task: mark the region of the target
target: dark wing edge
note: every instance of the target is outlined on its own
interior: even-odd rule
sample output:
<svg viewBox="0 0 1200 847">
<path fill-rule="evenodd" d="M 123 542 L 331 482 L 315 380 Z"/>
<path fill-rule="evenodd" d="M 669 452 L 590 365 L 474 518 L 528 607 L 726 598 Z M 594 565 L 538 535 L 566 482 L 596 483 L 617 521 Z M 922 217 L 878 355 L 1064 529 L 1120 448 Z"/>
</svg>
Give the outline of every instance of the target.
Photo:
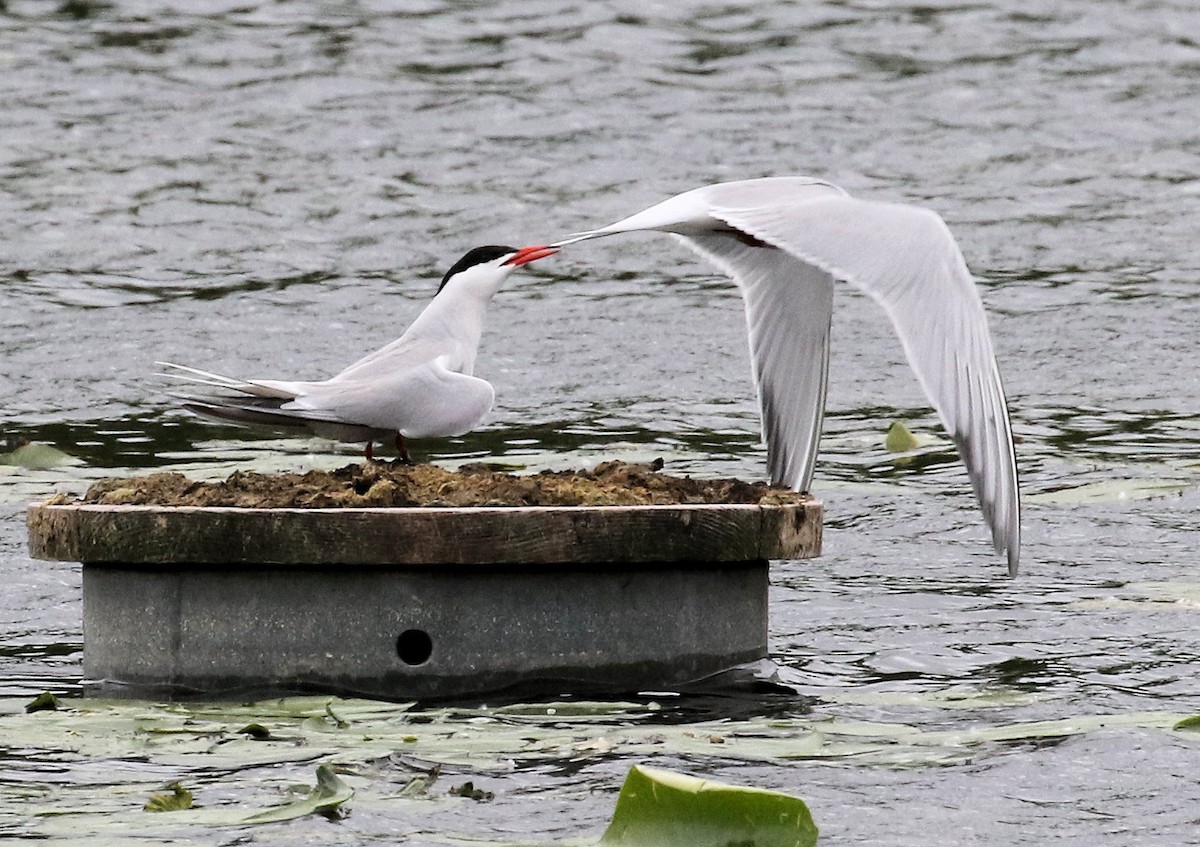
<svg viewBox="0 0 1200 847">
<path fill-rule="evenodd" d="M 833 279 L 827 273 L 783 251 L 733 232 L 716 232 L 678 237 L 733 277 L 743 294 L 753 375 L 755 379 L 771 483 L 807 492 L 811 485 L 817 459 L 826 399 L 832 307 Z"/>
</svg>

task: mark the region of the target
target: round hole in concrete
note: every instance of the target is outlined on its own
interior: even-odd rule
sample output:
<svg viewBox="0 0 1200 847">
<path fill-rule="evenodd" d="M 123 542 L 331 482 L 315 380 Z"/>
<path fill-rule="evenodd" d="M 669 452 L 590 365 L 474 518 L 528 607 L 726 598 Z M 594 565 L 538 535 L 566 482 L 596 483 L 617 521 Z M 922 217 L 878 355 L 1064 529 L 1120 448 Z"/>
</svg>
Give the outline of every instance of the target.
<svg viewBox="0 0 1200 847">
<path fill-rule="evenodd" d="M 416 666 L 424 663 L 430 658 L 433 648 L 432 639 L 427 632 L 417 629 L 409 629 L 402 632 L 397 638 L 396 647 L 397 654 L 404 663 L 411 666 Z"/>
</svg>

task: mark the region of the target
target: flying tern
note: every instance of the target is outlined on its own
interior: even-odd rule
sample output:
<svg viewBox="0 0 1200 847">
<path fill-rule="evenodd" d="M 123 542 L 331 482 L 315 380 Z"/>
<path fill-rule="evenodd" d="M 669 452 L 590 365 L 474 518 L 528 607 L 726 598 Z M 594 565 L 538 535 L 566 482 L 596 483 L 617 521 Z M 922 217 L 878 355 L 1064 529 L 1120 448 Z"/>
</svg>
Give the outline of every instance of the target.
<svg viewBox="0 0 1200 847">
<path fill-rule="evenodd" d="M 365 457 L 373 460 L 373 442 L 394 436 L 401 460 L 410 461 L 404 439 L 465 434 L 481 423 L 494 405 L 494 389 L 487 381 L 473 375 L 486 307 L 514 269 L 557 252 L 556 248 L 538 245 L 529 247 L 483 246 L 469 251 L 447 271 L 435 296 L 400 338 L 354 363 L 326 381 L 301 381 L 234 378 L 168 362 L 157 363 L 172 370 L 167 375 L 208 388 L 204 396 L 182 396 L 184 407 L 204 417 L 297 430 L 340 441 L 365 444 Z"/>
<path fill-rule="evenodd" d="M 960 250 L 944 221 L 933 211 L 915 206 L 855 199 L 833 184 L 806 177 L 779 177 L 713 184 L 682 193 L 608 226 L 571 235 L 550 245 L 551 249 L 589 239 L 621 233 L 652 230 L 670 233 L 731 275 L 743 294 L 751 356 L 772 483 L 804 491 L 811 485 L 825 406 L 834 279 L 852 282 L 872 297 L 890 317 L 915 374 L 960 452 L 998 553 L 1006 553 L 1009 573 L 1017 574 L 1020 539 L 1019 500 L 1015 454 L 1007 406 L 980 296 Z"/>
</svg>

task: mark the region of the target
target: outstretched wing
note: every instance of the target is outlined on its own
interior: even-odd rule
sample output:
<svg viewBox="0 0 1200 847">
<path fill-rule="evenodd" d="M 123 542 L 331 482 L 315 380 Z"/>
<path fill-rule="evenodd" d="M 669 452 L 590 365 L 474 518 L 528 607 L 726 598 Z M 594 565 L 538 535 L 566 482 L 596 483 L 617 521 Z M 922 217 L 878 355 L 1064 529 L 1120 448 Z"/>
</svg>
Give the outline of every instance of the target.
<svg viewBox="0 0 1200 847">
<path fill-rule="evenodd" d="M 824 413 L 828 369 L 833 280 L 828 273 L 780 249 L 727 232 L 713 231 L 677 237 L 735 278 L 743 295 L 752 363 L 772 484 L 785 485 L 799 491 L 808 491 L 814 472 Z"/>
<path fill-rule="evenodd" d="M 881 305 L 893 323 L 909 361 L 935 410 L 958 446 L 998 552 L 1007 551 L 1010 574 L 1017 571 L 1020 538 L 1019 507 L 1015 453 L 1005 397 L 979 293 L 957 245 L 942 219 L 932 211 L 912 206 L 865 201 L 833 194 L 797 202 L 754 206 L 739 201 L 737 192 L 723 193 L 714 185 L 708 195 L 711 215 L 739 231 L 771 245 L 827 273 L 857 285 Z"/>
</svg>

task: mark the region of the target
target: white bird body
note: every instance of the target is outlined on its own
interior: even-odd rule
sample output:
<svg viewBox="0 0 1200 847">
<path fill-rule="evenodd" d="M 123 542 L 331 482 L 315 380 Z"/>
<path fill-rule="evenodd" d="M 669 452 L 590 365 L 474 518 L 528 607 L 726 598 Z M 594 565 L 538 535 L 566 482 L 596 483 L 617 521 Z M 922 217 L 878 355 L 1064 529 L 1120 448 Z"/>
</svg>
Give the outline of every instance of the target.
<svg viewBox="0 0 1200 847">
<path fill-rule="evenodd" d="M 715 184 L 685 192 L 606 227 L 569 236 L 551 247 L 613 234 L 649 230 L 670 232 L 733 276 L 744 297 L 752 361 L 772 482 L 805 491 L 811 486 L 825 405 L 834 278 L 852 282 L 873 298 L 889 316 L 920 384 L 960 451 L 998 552 L 1006 552 L 1010 574 L 1017 572 L 1020 541 L 1019 499 L 1014 447 L 1005 396 L 995 360 L 982 301 L 959 248 L 943 220 L 933 211 L 913 206 L 855 199 L 836 186 L 808 177 L 778 177 Z"/>
<path fill-rule="evenodd" d="M 516 267 L 557 252 L 551 248 L 537 246 L 524 248 L 486 247 L 470 251 L 446 274 L 438 293 L 400 338 L 357 361 L 327 380 L 313 381 L 260 379 L 242 380 L 163 361 L 175 378 L 223 390 L 218 396 L 184 397 L 185 408 L 209 418 L 303 430 L 333 440 L 367 443 L 367 458 L 372 458 L 372 442 L 395 435 L 402 458 L 407 458 L 403 439 L 461 435 L 480 425 L 492 408 L 495 392 L 488 382 L 473 375 L 487 304 Z"/>
</svg>

